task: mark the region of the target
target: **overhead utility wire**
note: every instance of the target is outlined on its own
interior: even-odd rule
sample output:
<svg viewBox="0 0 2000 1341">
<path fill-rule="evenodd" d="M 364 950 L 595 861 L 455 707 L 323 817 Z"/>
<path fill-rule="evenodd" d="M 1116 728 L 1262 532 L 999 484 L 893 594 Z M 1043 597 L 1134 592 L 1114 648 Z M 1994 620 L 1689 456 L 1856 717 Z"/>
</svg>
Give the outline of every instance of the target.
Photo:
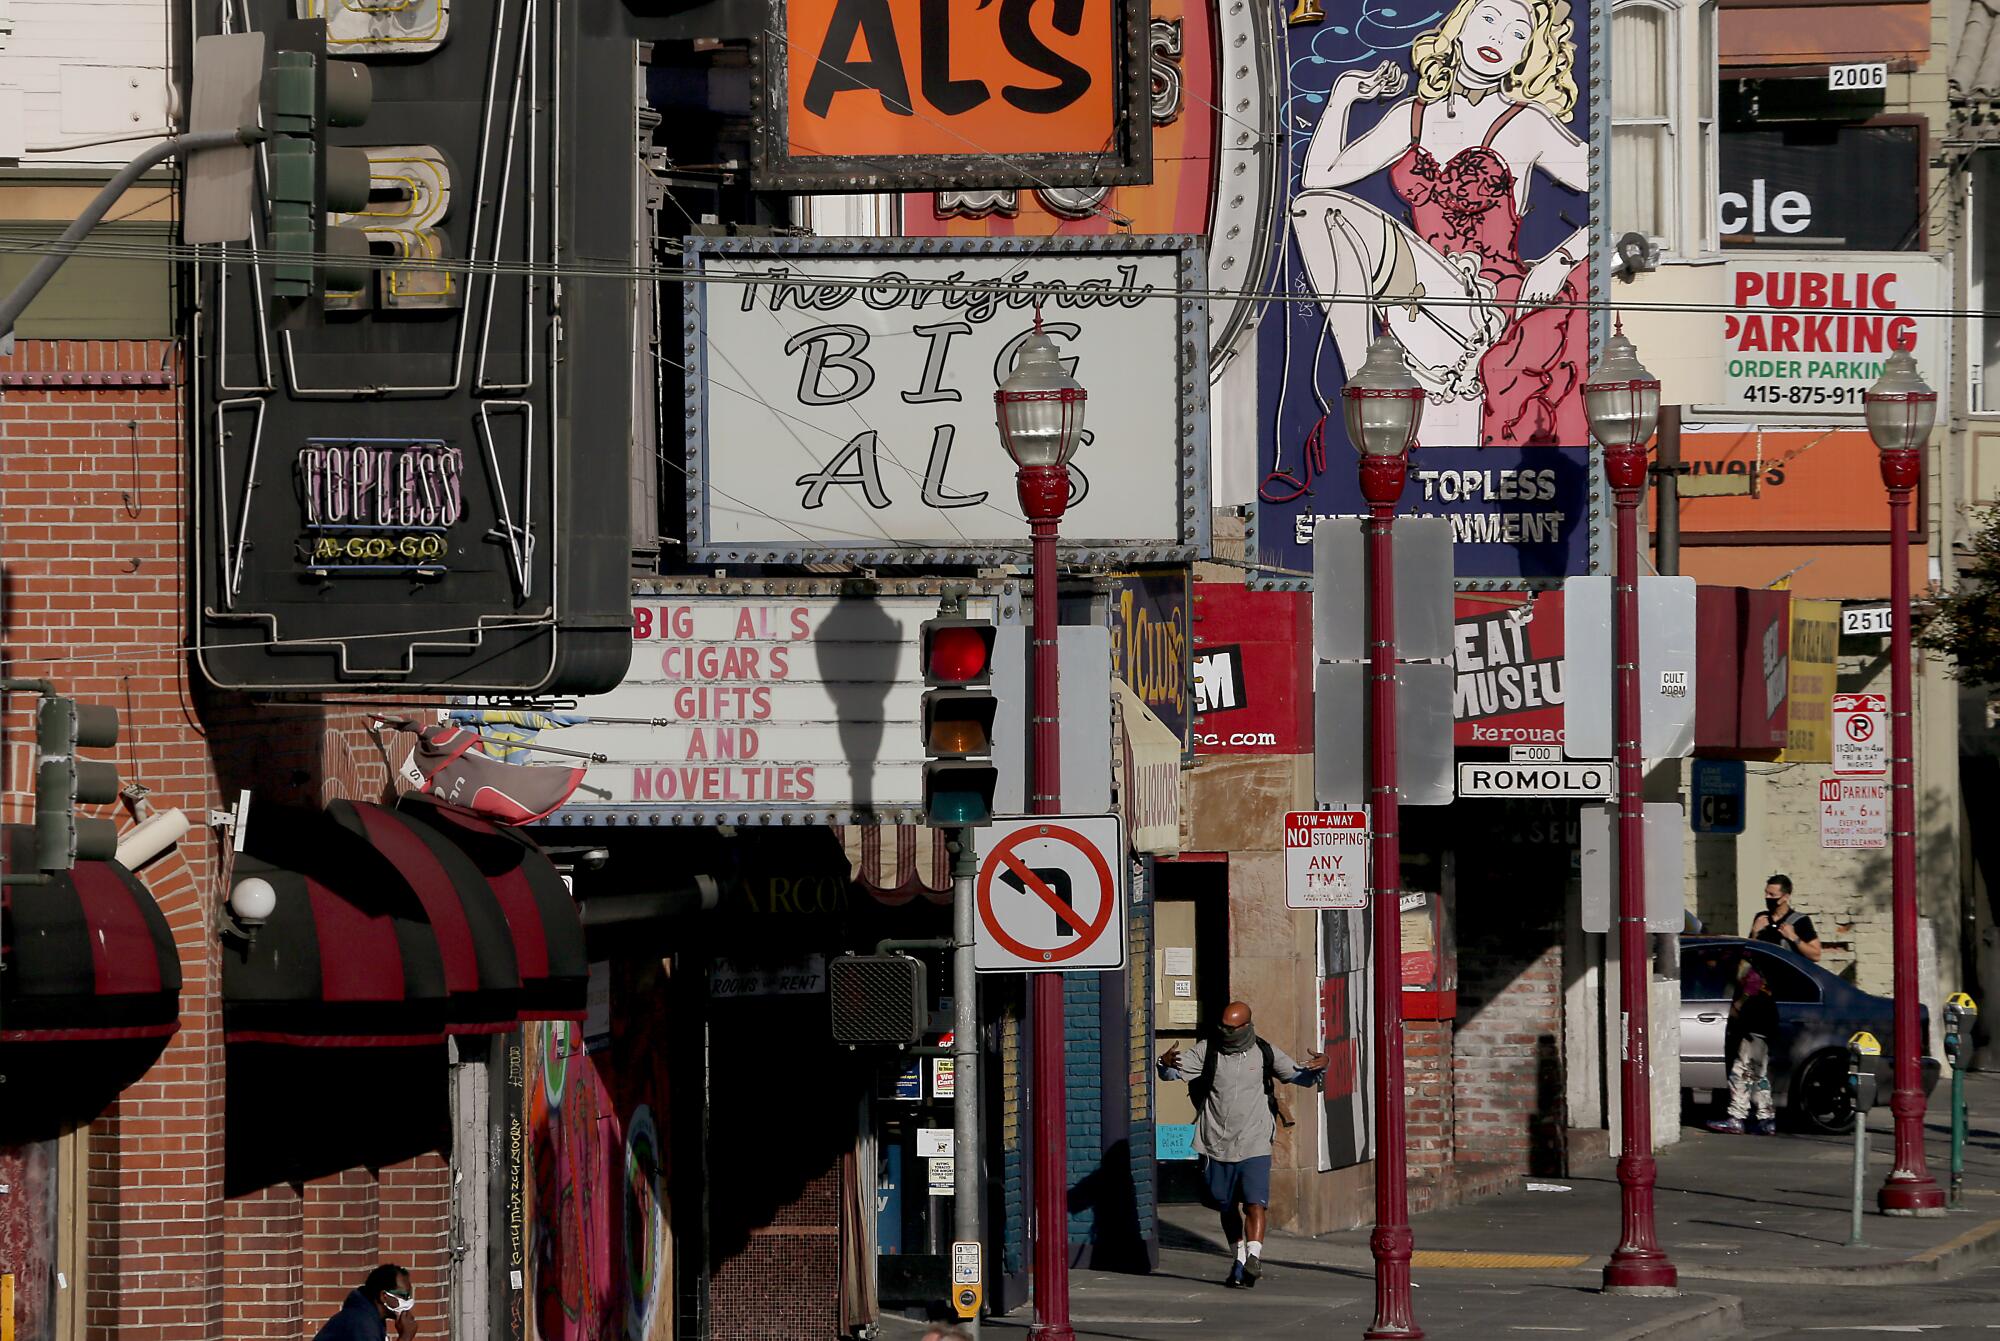
<svg viewBox="0 0 2000 1341">
<path fill-rule="evenodd" d="M 736 272 L 639 266 L 615 263 L 470 262 L 426 257 L 415 267 L 395 257 L 377 257 L 367 264 L 380 271 L 411 268 L 490 276 L 527 276 L 719 285 L 800 285 L 885 291 L 984 294 L 1046 300 L 1067 289 L 1045 283 L 972 280 L 922 280 L 903 276 Z M 1684 314 L 1879 314 L 1934 319 L 1973 317 L 2000 319 L 2000 308 L 1939 307 L 1855 308 L 1804 307 L 1763 303 L 1608 300 L 1546 301 L 1531 310 Z M 307 254 L 231 246 L 225 259 L 213 247 L 172 244 L 94 246 L 88 242 L 65 248 L 70 254 L 197 263 L 246 264 L 283 259 L 320 268 L 335 262 L 350 269 L 360 258 L 320 253 Z M 1281 302 L 1324 306 L 1328 304 L 1397 305 L 1404 300 L 1389 294 L 1366 295 L 1162 284 L 1128 296 L 1136 301 L 1191 297 L 1230 302 Z M 1059 249 L 1043 252 L 937 253 L 957 259 L 1030 260 L 1065 254 Z M 1446 308 L 1491 306 L 1488 300 L 1425 294 L 1420 301 L 1427 306 Z M 775 252 L 761 258 L 777 264 L 814 259 L 810 253 Z M 52 241 L 38 239 L 17 249 L 22 254 L 55 249 Z M 1116 257 L 1120 248 L 1066 254 Z M 725 259 L 744 260 L 756 253 L 732 253 Z M 0 228 L 0 243 L 19 236 Z M 899 256 L 885 251 L 880 259 L 893 263 Z"/>
</svg>

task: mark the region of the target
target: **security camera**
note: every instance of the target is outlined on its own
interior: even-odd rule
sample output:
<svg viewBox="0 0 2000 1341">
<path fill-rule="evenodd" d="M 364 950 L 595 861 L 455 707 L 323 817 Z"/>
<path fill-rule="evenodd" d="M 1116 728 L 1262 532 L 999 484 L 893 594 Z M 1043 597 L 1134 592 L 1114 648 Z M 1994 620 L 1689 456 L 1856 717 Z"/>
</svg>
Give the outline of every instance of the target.
<svg viewBox="0 0 2000 1341">
<path fill-rule="evenodd" d="M 154 812 L 120 837 L 116 853 L 117 860 L 128 869 L 135 870 L 157 857 L 176 843 L 190 831 L 190 820 L 180 808 Z"/>
<path fill-rule="evenodd" d="M 1635 231 L 1622 234 L 1613 245 L 1613 274 L 1628 282 L 1639 273 L 1649 273 L 1657 269 L 1659 260 L 1659 247 L 1645 234 Z"/>
</svg>

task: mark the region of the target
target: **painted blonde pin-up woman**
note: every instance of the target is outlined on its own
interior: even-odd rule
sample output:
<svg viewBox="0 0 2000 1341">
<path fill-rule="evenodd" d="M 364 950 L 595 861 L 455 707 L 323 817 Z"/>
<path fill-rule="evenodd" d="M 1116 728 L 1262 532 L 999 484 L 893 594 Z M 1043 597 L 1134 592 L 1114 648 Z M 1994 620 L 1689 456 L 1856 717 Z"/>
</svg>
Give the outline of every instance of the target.
<svg viewBox="0 0 2000 1341">
<path fill-rule="evenodd" d="M 1349 139 L 1348 122 L 1357 102 L 1399 97 L 1411 78 L 1393 62 L 1343 75 L 1335 82 L 1307 150 L 1291 212 L 1294 235 L 1315 293 L 1333 295 L 1324 310 L 1344 368 L 1357 368 L 1379 323 L 1402 340 L 1427 395 L 1422 438 L 1432 446 L 1587 444 L 1579 387 L 1588 355 L 1584 314 L 1559 305 L 1581 301 L 1588 238 L 1583 227 L 1539 259 L 1520 255 L 1520 230 L 1536 170 L 1574 191 L 1587 189 L 1587 148 L 1567 127 L 1577 99 L 1568 0 L 1460 0 L 1438 27 L 1417 38 L 1410 48 L 1417 89 L 1366 132 Z M 1399 219 L 1341 189 L 1386 170 L 1407 217 Z"/>
</svg>

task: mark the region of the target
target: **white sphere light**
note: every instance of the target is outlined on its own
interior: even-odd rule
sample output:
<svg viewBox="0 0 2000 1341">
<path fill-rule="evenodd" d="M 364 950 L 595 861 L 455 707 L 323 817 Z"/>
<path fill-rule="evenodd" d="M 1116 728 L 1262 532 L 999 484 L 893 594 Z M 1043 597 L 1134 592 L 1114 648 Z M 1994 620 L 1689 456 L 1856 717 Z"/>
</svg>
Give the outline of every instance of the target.
<svg viewBox="0 0 2000 1341">
<path fill-rule="evenodd" d="M 260 924 L 268 919 L 277 906 L 277 891 L 271 883 L 261 877 L 251 876 L 236 883 L 230 895 L 229 906 L 239 921 L 249 925 Z"/>
</svg>

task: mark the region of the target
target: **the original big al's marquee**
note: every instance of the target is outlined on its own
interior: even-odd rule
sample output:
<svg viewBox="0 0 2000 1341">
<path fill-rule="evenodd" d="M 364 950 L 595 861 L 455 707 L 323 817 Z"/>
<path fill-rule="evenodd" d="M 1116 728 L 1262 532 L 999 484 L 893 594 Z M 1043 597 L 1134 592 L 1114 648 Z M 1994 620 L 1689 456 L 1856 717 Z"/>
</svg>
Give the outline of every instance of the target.
<svg viewBox="0 0 2000 1341">
<path fill-rule="evenodd" d="M 1067 554 L 1128 563 L 1181 561 L 1206 551 L 1208 539 L 1208 372 L 1201 253 L 1191 237 L 889 240 L 688 239 L 685 260 L 708 281 L 686 286 L 686 388 L 692 459 L 687 474 L 689 556 L 698 563 L 849 561 L 867 564 L 997 563 L 1025 555 L 1029 532 L 1016 495 L 1016 470 L 996 432 L 994 394 L 1039 321 L 1089 395 L 1082 442 L 1070 466 L 1071 493 L 1059 540 Z"/>
</svg>

